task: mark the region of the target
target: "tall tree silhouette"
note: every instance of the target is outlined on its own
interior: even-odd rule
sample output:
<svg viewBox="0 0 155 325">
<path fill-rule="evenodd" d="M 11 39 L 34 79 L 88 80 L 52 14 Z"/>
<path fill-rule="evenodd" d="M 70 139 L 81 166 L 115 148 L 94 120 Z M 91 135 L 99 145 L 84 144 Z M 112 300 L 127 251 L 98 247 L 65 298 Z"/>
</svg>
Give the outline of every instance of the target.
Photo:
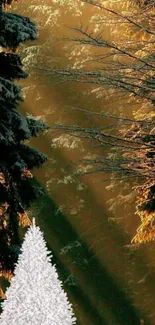
<svg viewBox="0 0 155 325">
<path fill-rule="evenodd" d="M 3 50 L 0 53 L 0 103 L 1 107 L 0 114 L 0 150 L 1 154 L 0 159 L 0 269 L 1 275 L 7 271 L 13 271 L 15 262 L 19 253 L 20 241 L 18 231 L 19 226 L 29 225 L 30 221 L 25 211 L 32 201 L 41 194 L 41 190 L 32 184 L 31 180 L 33 176 L 29 169 L 40 166 L 46 161 L 46 156 L 42 153 L 26 144 L 25 141 L 36 135 L 39 131 L 43 131 L 48 128 L 45 124 L 34 119 L 23 116 L 17 110 L 19 104 L 23 99 L 20 86 L 14 83 L 14 79 L 26 78 L 28 74 L 23 71 L 20 56 L 16 51 L 21 42 L 37 39 L 37 32 L 35 24 L 27 17 L 23 17 L 19 15 L 10 13 L 5 10 L 6 6 L 11 4 L 12 0 L 0 0 L 0 45 Z"/>
</svg>

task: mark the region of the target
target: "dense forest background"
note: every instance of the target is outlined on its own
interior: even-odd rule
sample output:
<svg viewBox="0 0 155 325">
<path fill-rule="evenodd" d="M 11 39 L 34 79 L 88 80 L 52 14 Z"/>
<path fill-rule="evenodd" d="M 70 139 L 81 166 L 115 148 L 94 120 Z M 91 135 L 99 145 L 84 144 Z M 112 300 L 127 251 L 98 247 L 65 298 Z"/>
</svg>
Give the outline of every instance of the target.
<svg viewBox="0 0 155 325">
<path fill-rule="evenodd" d="M 143 29 L 101 8 L 79 1 L 52 1 L 43 2 L 35 0 L 26 2 L 24 0 L 12 6 L 12 11 L 32 17 L 39 27 L 39 39 L 30 44 L 22 45 L 20 50 L 26 70 L 30 75 L 28 79 L 22 81 L 25 100 L 21 107 L 22 112 L 42 120 L 51 126 L 60 125 L 28 143 L 48 155 L 48 160 L 44 167 L 35 173 L 35 182 L 44 188 L 45 196 L 34 204 L 29 212 L 30 216 L 35 214 L 38 223 L 44 231 L 47 242 L 54 255 L 61 276 L 72 301 L 79 324 L 144 324 L 154 324 L 154 244 L 140 245 L 129 245 L 142 220 L 135 214 L 138 203 L 137 185 L 142 187 L 149 175 L 142 175 L 146 170 L 153 175 L 153 166 L 148 166 L 148 159 L 139 172 L 134 164 L 143 162 L 147 147 L 151 152 L 155 143 L 150 143 L 150 138 L 141 144 L 140 149 L 142 154 L 139 161 L 138 145 L 134 142 L 135 150 L 130 150 L 129 143 L 123 145 L 128 146 L 127 152 L 117 137 L 124 137 L 136 142 L 143 140 L 136 135 L 144 136 L 146 123 L 149 136 L 152 129 L 154 81 L 152 67 L 148 66 L 140 72 L 135 71 L 135 63 L 139 68 L 146 63 L 154 67 L 154 32 L 152 28 L 154 21 L 149 11 L 151 3 L 140 3 L 139 8 L 130 1 L 101 1 L 105 6 L 143 25 Z M 95 34 L 95 37 L 102 37 L 101 41 L 108 41 L 104 48 L 86 44 L 87 34 L 84 41 L 80 41 L 82 31 Z M 132 62 L 121 54 L 118 61 L 118 51 L 110 47 L 112 43 L 137 56 L 142 61 Z M 147 226 L 153 239 L 154 233 L 152 211 L 147 210 Z M 117 136 L 114 147 L 110 138 L 106 139 L 100 132 L 109 133 L 109 129 L 112 136 Z M 129 156 L 131 161 L 129 168 L 135 172 L 131 174 L 123 172 L 124 163 L 129 163 Z M 138 122 L 135 131 L 132 120 L 143 120 L 143 124 Z M 145 225 L 140 240 L 146 242 Z M 88 175 L 77 175 L 80 165 L 80 171 Z M 128 84 L 124 92 L 120 86 Z M 93 135 L 92 130 L 97 130 L 98 134 Z M 75 162 L 83 162 L 77 167 Z M 123 154 L 126 161 L 121 162 Z M 20 229 L 21 238 L 24 230 Z M 126 72 L 121 76 L 121 70 Z M 90 127 L 92 132 L 86 132 Z M 119 164 L 115 163 L 119 157 Z M 112 119 L 109 115 L 117 117 Z M 108 164 L 105 160 L 108 156 Z M 133 73 L 131 78 L 131 68 Z"/>
</svg>

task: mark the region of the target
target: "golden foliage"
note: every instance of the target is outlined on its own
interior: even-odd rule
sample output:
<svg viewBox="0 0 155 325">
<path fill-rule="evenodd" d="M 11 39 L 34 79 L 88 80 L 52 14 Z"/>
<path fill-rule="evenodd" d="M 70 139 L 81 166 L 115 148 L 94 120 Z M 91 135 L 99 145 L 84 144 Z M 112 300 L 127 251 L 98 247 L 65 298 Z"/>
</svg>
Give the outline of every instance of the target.
<svg viewBox="0 0 155 325">
<path fill-rule="evenodd" d="M 29 178 L 29 179 L 33 178 L 33 176 L 31 172 L 29 172 L 31 171 L 25 168 L 21 175 L 22 177 Z"/>
<path fill-rule="evenodd" d="M 19 226 L 24 227 L 30 226 L 31 225 L 31 221 L 27 213 L 25 211 L 21 213 L 19 212 L 17 212 L 17 213 L 19 220 Z"/>
<path fill-rule="evenodd" d="M 147 215 L 146 219 L 145 219 L 137 230 L 137 233 L 134 237 L 131 242 L 132 243 L 138 244 L 143 243 L 154 241 L 155 241 L 155 213 L 153 214 L 147 214 Z"/>
<path fill-rule="evenodd" d="M 0 182 L 1 184 L 5 184 L 6 182 L 4 173 L 0 172 Z"/>
<path fill-rule="evenodd" d="M 9 281 L 10 281 L 13 276 L 13 273 L 10 271 L 1 271 L 0 273 L 0 277 L 2 277 Z"/>
<path fill-rule="evenodd" d="M 131 242 L 137 244 L 155 241 L 155 210 L 150 203 L 154 201 L 155 199 L 155 192 L 154 194 L 155 186 L 155 182 L 147 182 L 147 183 L 138 189 L 138 197 L 136 214 L 138 214 L 141 220 L 141 224 L 139 228 L 137 229 L 137 233 L 134 237 Z"/>
<path fill-rule="evenodd" d="M 0 289 L 0 299 L 5 299 L 6 297 L 1 287 Z"/>
<path fill-rule="evenodd" d="M 7 183 L 5 176 L 3 172 L 0 172 L 0 182 L 6 189 L 7 191 L 9 189 L 9 185 Z"/>
<path fill-rule="evenodd" d="M 0 182 L 7 190 L 9 187 L 9 185 L 7 184 L 5 176 L 3 172 L 0 172 Z"/>
<path fill-rule="evenodd" d="M 2 216 L 5 212 L 9 206 L 10 205 L 6 202 L 4 203 L 0 206 L 0 216 Z"/>
<path fill-rule="evenodd" d="M 0 229 L 3 229 L 7 227 L 8 215 L 7 210 L 9 206 L 10 205 L 6 202 L 4 203 L 0 206 Z"/>
<path fill-rule="evenodd" d="M 13 273 L 12 272 L 8 270 L 9 271 L 1 271 L 0 273 L 0 277 L 2 277 L 6 279 L 8 281 L 10 281 L 13 276 Z M 4 293 L 2 288 L 0 286 L 0 299 L 5 299 L 6 297 Z"/>
</svg>

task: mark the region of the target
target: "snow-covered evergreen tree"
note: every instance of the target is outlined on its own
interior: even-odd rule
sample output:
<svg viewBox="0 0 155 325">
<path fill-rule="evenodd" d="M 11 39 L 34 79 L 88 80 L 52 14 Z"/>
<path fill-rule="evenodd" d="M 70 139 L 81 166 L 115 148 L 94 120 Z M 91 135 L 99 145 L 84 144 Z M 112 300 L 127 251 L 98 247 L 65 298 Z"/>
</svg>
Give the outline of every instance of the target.
<svg viewBox="0 0 155 325">
<path fill-rule="evenodd" d="M 10 13 L 5 10 L 6 6 L 11 4 L 12 0 L 0 0 L 0 45 L 1 49 L 0 54 L 0 140 L 0 228 L 0 274 L 5 270 L 13 270 L 14 263 L 17 259 L 20 243 L 18 232 L 18 226 L 27 223 L 28 217 L 25 210 L 32 200 L 36 198 L 41 193 L 40 189 L 34 186 L 31 181 L 32 175 L 30 171 L 33 167 L 39 167 L 46 160 L 46 156 L 37 150 L 28 146 L 24 141 L 29 139 L 33 136 L 36 136 L 39 131 L 45 130 L 48 127 L 43 123 L 21 115 L 17 109 L 19 104 L 23 99 L 21 92 L 21 86 L 14 84 L 14 79 L 26 78 L 27 74 L 22 69 L 22 64 L 20 56 L 17 52 L 17 47 L 23 42 L 36 39 L 37 35 L 37 31 L 34 22 L 27 17 L 23 17 L 19 15 Z"/>
<path fill-rule="evenodd" d="M 62 287 L 62 284 L 58 277 L 57 271 L 55 266 L 51 264 L 51 258 L 41 231 L 38 226 L 35 225 L 35 221 L 33 219 L 33 224 L 29 229 L 26 234 L 15 270 L 15 275 L 11 280 L 10 286 L 6 292 L 6 299 L 2 305 L 3 312 L 0 316 L 0 324 L 4 325 L 70 325 L 75 324 L 76 320 L 73 314 L 71 305 L 68 301 L 67 296 Z"/>
</svg>

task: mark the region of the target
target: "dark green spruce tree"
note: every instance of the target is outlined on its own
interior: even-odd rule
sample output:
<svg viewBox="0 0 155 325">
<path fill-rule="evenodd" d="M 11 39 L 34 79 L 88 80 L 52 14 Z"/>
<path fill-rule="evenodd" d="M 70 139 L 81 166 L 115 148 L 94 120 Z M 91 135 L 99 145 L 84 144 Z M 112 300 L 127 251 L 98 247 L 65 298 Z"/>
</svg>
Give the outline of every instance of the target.
<svg viewBox="0 0 155 325">
<path fill-rule="evenodd" d="M 40 131 L 47 129 L 45 124 L 34 119 L 23 116 L 18 111 L 19 104 L 23 100 L 20 86 L 14 83 L 14 79 L 26 78 L 27 74 L 22 69 L 22 63 L 19 55 L 17 49 L 21 42 L 35 40 L 37 36 L 36 25 L 27 17 L 23 17 L 19 15 L 10 13 L 4 9 L 7 5 L 11 4 L 12 0 L 0 0 L 0 45 L 3 50 L 0 53 L 0 274 L 10 271 L 11 273 L 14 268 L 14 263 L 16 262 L 20 246 L 19 229 L 19 225 L 22 224 L 27 217 L 25 210 L 30 205 L 31 201 L 38 197 L 42 191 L 34 185 L 31 180 L 32 176 L 31 169 L 41 166 L 46 161 L 46 156 L 42 153 L 26 144 L 25 141 L 36 135 Z"/>
</svg>

